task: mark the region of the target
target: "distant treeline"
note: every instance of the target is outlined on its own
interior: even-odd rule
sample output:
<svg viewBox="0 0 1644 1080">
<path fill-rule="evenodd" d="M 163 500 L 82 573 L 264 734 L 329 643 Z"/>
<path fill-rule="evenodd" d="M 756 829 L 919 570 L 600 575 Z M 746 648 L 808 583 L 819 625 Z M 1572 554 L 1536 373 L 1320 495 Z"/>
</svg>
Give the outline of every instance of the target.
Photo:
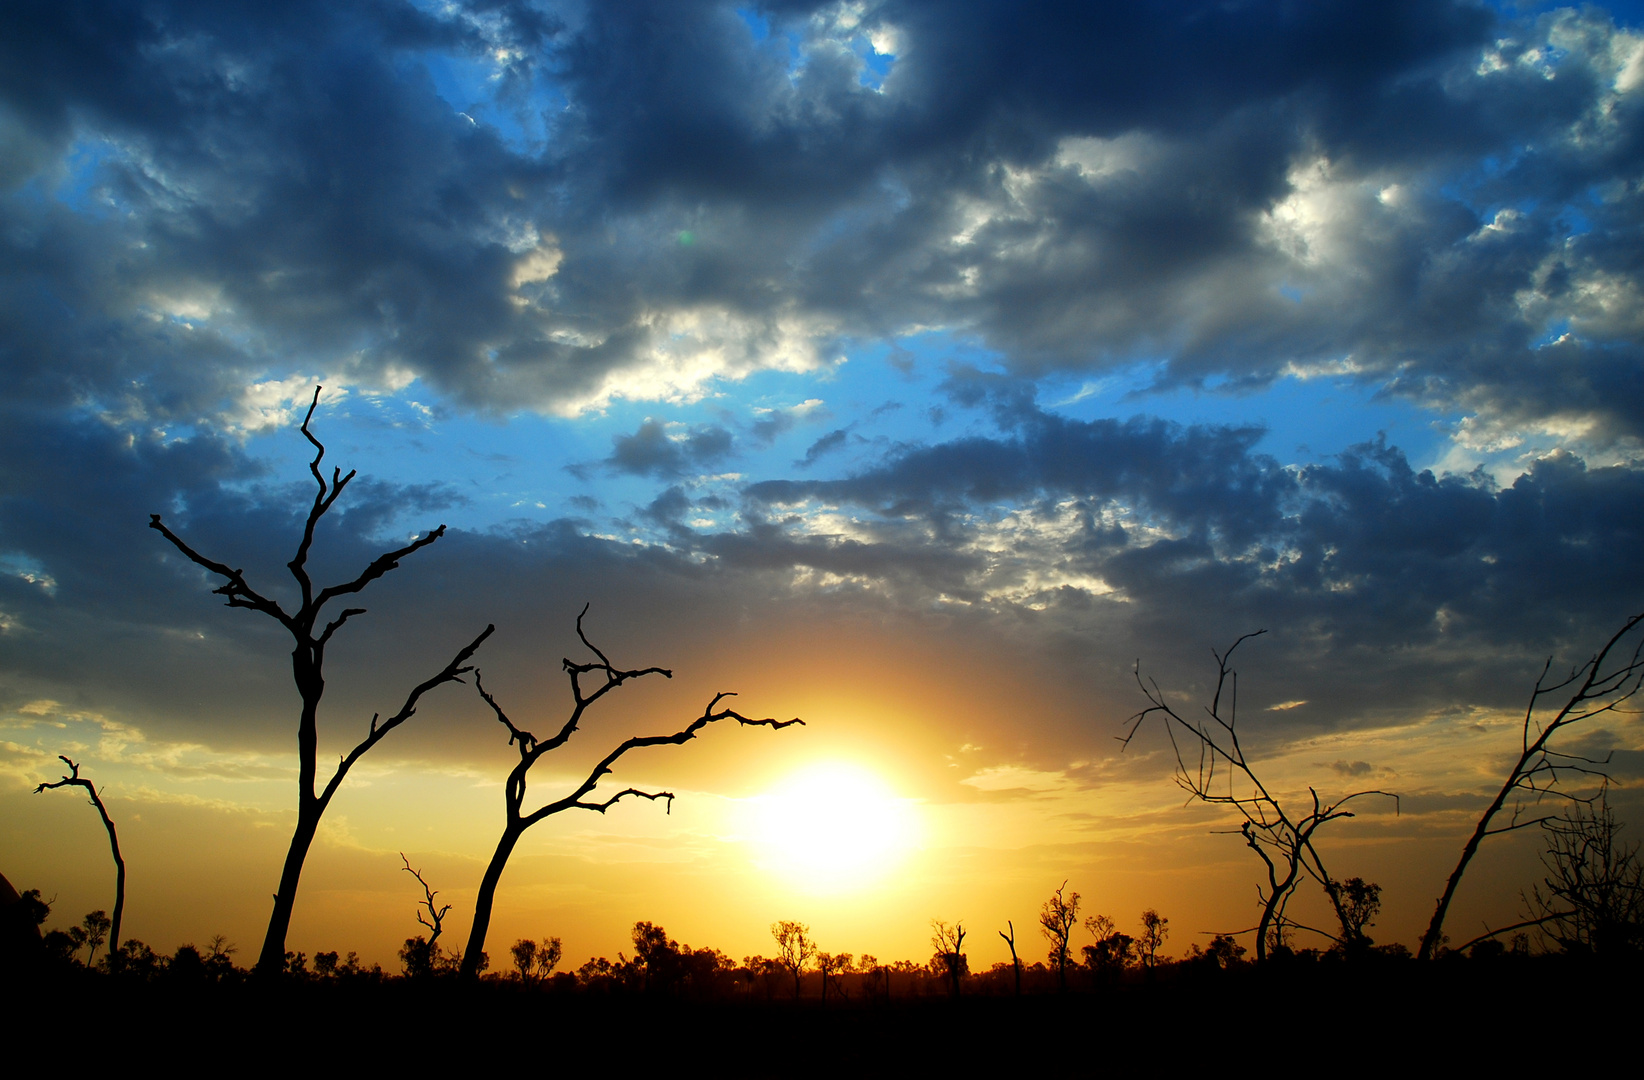
<svg viewBox="0 0 1644 1080">
<path fill-rule="evenodd" d="M 1199 982 L 1255 967 L 1232 937 L 1215 936 L 1206 947 L 1192 946 L 1184 957 L 1147 959 L 1122 933 L 1082 948 L 1082 960 L 1057 971 L 1054 941 L 1050 962 L 997 963 L 985 971 L 971 971 L 965 953 L 938 952 L 924 962 L 792 948 L 792 939 L 776 935 L 785 955 L 733 958 L 716 948 L 694 948 L 671 939 L 660 926 L 641 921 L 632 928 L 633 956 L 593 957 L 574 970 L 556 970 L 561 950 L 557 939 L 516 941 L 507 968 L 486 967 L 480 981 L 501 990 L 566 997 L 663 997 L 701 1001 L 805 1001 L 861 1004 L 910 998 L 1035 996 L 1106 991 L 1170 983 Z M 236 985 L 250 981 L 253 973 L 235 963 L 236 947 L 218 935 L 203 948 L 187 943 L 168 956 L 133 938 L 97 958 L 108 918 L 94 911 L 76 927 L 36 935 L 33 956 L 13 950 L 11 957 L 49 978 L 188 986 Z M 352 987 L 457 983 L 460 957 L 419 936 L 405 940 L 398 972 L 362 963 L 354 952 L 287 953 L 287 983 Z M 1299 973 L 1349 968 L 1386 973 L 1411 963 L 1411 952 L 1400 944 L 1351 953 L 1343 948 L 1284 950 L 1265 966 Z M 1443 959 L 1470 965 L 1532 962 L 1528 939 L 1520 935 L 1507 947 L 1491 938 Z M 50 909 L 32 889 L 14 907 L 42 923 Z"/>
</svg>

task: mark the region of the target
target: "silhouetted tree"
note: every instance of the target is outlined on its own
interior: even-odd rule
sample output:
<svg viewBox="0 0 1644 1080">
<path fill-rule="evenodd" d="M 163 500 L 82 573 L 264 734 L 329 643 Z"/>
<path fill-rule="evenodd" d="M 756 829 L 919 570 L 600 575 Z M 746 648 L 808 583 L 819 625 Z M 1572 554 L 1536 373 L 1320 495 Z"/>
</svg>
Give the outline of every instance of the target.
<svg viewBox="0 0 1644 1080">
<path fill-rule="evenodd" d="M 767 1000 L 774 1000 L 777 979 L 786 979 L 786 972 L 779 961 L 756 954 L 743 958 L 742 969 L 746 972 L 745 979 L 751 991 L 756 985 L 762 989 Z"/>
<path fill-rule="evenodd" d="M 733 718 L 740 726 L 767 726 L 774 730 L 797 724 L 803 725 L 803 720 L 750 719 L 731 709 L 719 709 L 720 703 L 734 693 L 717 692 L 699 717 L 673 734 L 629 738 L 604 757 L 571 792 L 528 813 L 524 812 L 528 772 L 542 756 L 562 746 L 576 733 L 588 708 L 625 682 L 655 673 L 671 679 L 672 671 L 656 667 L 620 670 L 584 634 L 582 622 L 589 608 L 586 604 L 576 621 L 577 636 L 597 660 L 583 663 L 562 659 L 562 668 L 568 677 L 573 700 L 572 712 L 556 733 L 543 741 L 515 725 L 492 695 L 485 691 L 476 670 L 476 690 L 509 733 L 510 745 L 518 745 L 519 759 L 504 783 L 505 827 L 479 886 L 473 927 L 463 956 L 462 975 L 472 979 L 479 971 L 473 964 L 483 950 L 497 888 L 506 864 L 520 837 L 531 825 L 571 808 L 603 813 L 627 796 L 666 801 L 670 812 L 673 792 L 649 792 L 629 787 L 602 801 L 585 801 L 618 759 L 633 749 L 664 745 L 682 745 L 711 723 Z M 600 684 L 585 695 L 581 677 L 597 672 Z"/>
<path fill-rule="evenodd" d="M 816 965 L 822 982 L 822 1002 L 826 1003 L 830 983 L 842 998 L 847 996 L 838 978 L 852 969 L 853 955 L 847 952 L 837 953 L 819 951 L 816 955 Z"/>
<path fill-rule="evenodd" d="M 775 959 L 792 977 L 794 984 L 794 998 L 799 999 L 802 974 L 817 952 L 814 942 L 809 937 L 809 926 L 798 922 L 785 920 L 773 923 L 770 929 L 778 948 L 778 955 Z"/>
<path fill-rule="evenodd" d="M 998 934 L 1008 945 L 1012 958 L 1012 966 L 1014 973 L 1014 984 L 1015 996 L 1021 996 L 1021 964 L 1016 949 L 1013 922 L 1007 920 L 1008 934 L 1002 931 Z"/>
<path fill-rule="evenodd" d="M 127 939 L 116 952 L 111 954 L 109 960 L 110 969 L 136 981 L 153 979 L 164 967 L 167 958 L 155 952 L 140 939 Z"/>
<path fill-rule="evenodd" d="M 466 663 L 495 628 L 489 625 L 438 673 L 414 687 L 399 710 L 385 721 L 374 713 L 366 736 L 340 762 L 329 780 L 317 792 L 318 708 L 325 689 L 324 669 L 325 651 L 334 634 L 352 617 L 366 613 L 364 608 L 347 608 L 322 626 L 323 610 L 335 600 L 357 593 L 399 565 L 399 561 L 443 537 L 444 524 L 407 545 L 380 555 L 352 580 L 316 590 L 306 566 L 316 527 L 357 473 L 352 470 L 345 476 L 335 467 L 329 483 L 320 470 L 326 448 L 308 429 L 322 388 L 318 387 L 299 430 L 316 451 L 309 470 L 318 486 L 295 555 L 287 565 L 300 590 L 301 603 L 293 613 L 251 587 L 241 570 L 201 555 L 163 524 L 161 514 L 152 514 L 150 524 L 192 562 L 225 581 L 212 593 L 225 597 L 227 606 L 259 612 L 279 622 L 294 638 L 293 679 L 301 701 L 298 726 L 299 778 L 297 817 L 256 971 L 266 977 L 281 973 L 285 966 L 285 943 L 302 868 L 324 812 L 354 763 L 389 733 L 412 716 L 422 695 L 447 682 L 462 682 L 460 675 L 470 670 Z"/>
<path fill-rule="evenodd" d="M 1343 954 L 1350 957 L 1361 955 L 1368 951 L 1373 942 L 1364 930 L 1371 925 L 1381 906 L 1379 884 L 1365 882 L 1362 878 L 1354 877 L 1341 882 L 1329 882 L 1325 887 L 1341 925 L 1341 934 L 1338 944 Z"/>
<path fill-rule="evenodd" d="M 1051 944 L 1049 958 L 1057 969 L 1059 990 L 1064 993 L 1067 987 L 1066 970 L 1069 960 L 1069 939 L 1072 929 L 1078 924 L 1077 915 L 1080 899 L 1078 892 L 1063 896 L 1068 882 L 1064 882 L 1043 905 L 1039 918 L 1042 931 Z"/>
<path fill-rule="evenodd" d="M 1146 909 L 1141 916 L 1142 932 L 1137 941 L 1142 964 L 1150 972 L 1157 968 L 1158 953 L 1169 933 L 1168 918 L 1162 917 L 1153 909 Z"/>
<path fill-rule="evenodd" d="M 111 921 L 104 909 L 97 909 L 86 914 L 79 925 L 70 926 L 65 930 L 53 930 L 45 935 L 44 945 L 48 954 L 64 962 L 73 962 L 75 955 L 81 947 L 89 947 L 85 963 L 88 968 L 94 966 L 95 951 L 109 941 Z M 39 901 L 39 890 L 30 890 L 22 895 L 23 901 L 35 903 L 39 921 L 43 922 L 50 909 L 49 905 Z M 110 952 L 115 950 L 111 943 Z"/>
<path fill-rule="evenodd" d="M 112 923 L 106 912 L 101 909 L 97 909 L 85 915 L 79 927 L 71 928 L 70 933 L 75 940 L 88 946 L 87 967 L 93 966 L 95 951 L 106 941 L 109 945 L 110 956 L 117 950 L 117 937 L 109 935 Z"/>
<path fill-rule="evenodd" d="M 1258 962 L 1266 958 L 1270 940 L 1283 942 L 1288 901 L 1307 876 L 1327 887 L 1332 880 L 1313 842 L 1317 830 L 1330 821 L 1355 816 L 1343 807 L 1354 800 L 1375 794 L 1393 798 L 1397 809 L 1397 796 L 1377 790 L 1356 791 L 1328 804 L 1310 787 L 1311 811 L 1293 816 L 1259 778 L 1242 745 L 1237 731 L 1237 674 L 1229 665 L 1233 653 L 1244 641 L 1266 633 L 1262 629 L 1238 638 L 1225 654 L 1212 653 L 1218 663 L 1217 687 L 1204 719 L 1189 721 L 1176 712 L 1153 679 L 1143 680 L 1137 663 L 1134 677 L 1150 705 L 1130 718 L 1122 743 L 1127 747 L 1143 723 L 1154 714 L 1162 717 L 1176 760 L 1175 782 L 1202 803 L 1232 807 L 1243 817 L 1239 832 L 1264 865 L 1268 884 L 1257 892 L 1262 906 L 1256 941 Z M 1185 735 L 1197 763 L 1190 767 L 1177 734 Z"/>
<path fill-rule="evenodd" d="M 1121 932 L 1112 918 L 1101 913 L 1088 917 L 1083 924 L 1094 940 L 1094 944 L 1082 947 L 1087 967 L 1098 976 L 1112 978 L 1119 976 L 1134 960 L 1135 938 Z"/>
<path fill-rule="evenodd" d="M 59 759 L 69 766 L 71 772 L 56 782 L 42 783 L 35 788 L 36 795 L 46 790 L 72 786 L 83 788 L 87 792 L 91 804 L 97 809 L 109 838 L 112 858 L 116 869 L 116 892 L 113 913 L 109 920 L 110 941 L 118 942 L 123 914 L 126 880 L 126 866 L 120 849 L 116 828 L 96 788 L 88 779 L 80 777 L 78 764 L 59 754 Z M 96 946 L 91 949 L 94 955 Z"/>
<path fill-rule="evenodd" d="M 1221 969 L 1229 969 L 1239 964 L 1247 950 L 1230 935 L 1216 934 L 1204 951 L 1209 961 Z"/>
<path fill-rule="evenodd" d="M 862 954 L 856 968 L 862 975 L 861 986 L 866 997 L 870 1000 L 876 1000 L 882 997 L 889 1000 L 888 970 L 874 954 Z"/>
<path fill-rule="evenodd" d="M 1548 795 L 1577 798 L 1561 789 L 1561 781 L 1568 775 L 1602 775 L 1604 761 L 1555 750 L 1551 744 L 1555 736 L 1589 718 L 1614 711 L 1637 693 L 1644 678 L 1644 634 L 1627 653 L 1624 642 L 1644 620 L 1644 612 L 1628 619 L 1593 656 L 1560 681 L 1547 683 L 1553 658 L 1549 657 L 1533 689 L 1521 727 L 1521 751 L 1497 794 L 1487 806 L 1469 837 L 1436 905 L 1417 955 L 1424 960 L 1435 956 L 1443 939 L 1443 924 L 1450 904 L 1468 865 L 1485 838 L 1549 821 L 1556 815 L 1524 816 L 1525 803 L 1538 804 Z M 1537 720 L 1544 696 L 1564 701 L 1549 719 Z M 1507 825 L 1493 827 L 1492 822 L 1511 798 L 1516 801 Z M 1612 662 L 1612 653 L 1622 659 Z"/>
<path fill-rule="evenodd" d="M 962 950 L 963 943 L 966 933 L 961 920 L 950 926 L 942 920 L 933 919 L 931 924 L 933 932 L 931 942 L 935 952 L 933 959 L 933 971 L 946 980 L 952 997 L 960 996 L 963 977 L 969 974 L 968 961 Z"/>
<path fill-rule="evenodd" d="M 523 985 L 530 986 L 534 982 L 548 978 L 562 958 L 562 943 L 560 937 L 545 937 L 540 947 L 532 939 L 519 939 L 509 950 Z"/>
<path fill-rule="evenodd" d="M 407 975 L 431 975 L 439 966 L 441 951 L 437 943 L 442 931 L 444 918 L 451 908 L 450 903 L 436 908 L 435 898 L 438 891 L 432 890 L 418 870 L 411 868 L 405 854 L 401 852 L 403 869 L 415 878 L 424 891 L 424 898 L 415 911 L 417 921 L 431 932 L 426 941 L 420 936 L 407 940 L 401 959 L 410 956 L 406 961 Z M 422 914 L 426 910 L 427 918 Z"/>
<path fill-rule="evenodd" d="M 1637 953 L 1644 948 L 1644 862 L 1638 858 L 1638 844 L 1628 845 L 1617 838 L 1621 827 L 1607 801 L 1607 792 L 1602 792 L 1594 805 L 1577 805 L 1570 814 L 1543 822 L 1549 844 L 1541 862 L 1548 874 L 1527 900 L 1535 923 L 1565 951 L 1609 958 Z"/>
</svg>

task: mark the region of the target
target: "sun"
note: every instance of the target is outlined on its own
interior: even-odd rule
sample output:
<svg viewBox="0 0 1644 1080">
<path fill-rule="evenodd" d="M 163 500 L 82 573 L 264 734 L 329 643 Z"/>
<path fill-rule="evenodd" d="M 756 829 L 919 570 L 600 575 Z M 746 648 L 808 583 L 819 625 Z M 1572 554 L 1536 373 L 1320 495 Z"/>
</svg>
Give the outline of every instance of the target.
<svg viewBox="0 0 1644 1080">
<path fill-rule="evenodd" d="M 904 863 L 919 843 L 919 816 L 914 801 L 898 796 L 876 772 L 854 763 L 832 762 L 811 765 L 782 779 L 764 794 L 749 801 L 750 830 L 761 854 L 760 863 L 790 885 L 814 893 L 849 892 L 871 887 Z"/>
</svg>

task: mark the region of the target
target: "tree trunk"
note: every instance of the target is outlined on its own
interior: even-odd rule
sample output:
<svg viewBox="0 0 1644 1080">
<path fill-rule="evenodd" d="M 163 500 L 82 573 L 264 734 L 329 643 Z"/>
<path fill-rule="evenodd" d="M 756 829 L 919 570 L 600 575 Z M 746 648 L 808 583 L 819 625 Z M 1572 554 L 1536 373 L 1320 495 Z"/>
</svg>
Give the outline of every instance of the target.
<svg viewBox="0 0 1644 1080">
<path fill-rule="evenodd" d="M 116 843 L 114 847 L 114 860 L 117 868 L 116 881 L 116 896 L 112 916 L 110 934 L 114 947 L 113 951 L 118 952 L 118 940 L 120 936 L 125 896 L 126 878 L 126 866 Z M 113 834 L 111 824 L 110 828 L 111 838 Z"/>
<path fill-rule="evenodd" d="M 1465 844 L 1457 864 L 1447 880 L 1445 889 L 1438 901 L 1433 915 L 1419 947 L 1418 959 L 1431 960 L 1436 954 L 1442 938 L 1442 928 L 1448 908 L 1466 868 L 1477 851 L 1495 814 L 1501 810 L 1509 794 L 1516 786 L 1530 754 L 1526 751 L 1502 788 L 1480 818 L 1473 833 Z"/>
<path fill-rule="evenodd" d="M 489 926 L 496 890 L 507 862 L 523 830 L 523 826 L 511 821 L 499 840 L 497 847 L 483 877 L 476 899 L 475 915 L 470 935 L 464 951 L 460 972 L 461 979 L 470 980 L 478 977 L 480 960 Z"/>
<path fill-rule="evenodd" d="M 305 798 L 299 806 L 299 815 L 285 862 L 278 891 L 274 898 L 274 906 L 260 956 L 254 971 L 262 978 L 276 977 L 284 971 L 287 934 L 303 865 L 316 833 L 322 810 L 318 801 Z"/>
</svg>

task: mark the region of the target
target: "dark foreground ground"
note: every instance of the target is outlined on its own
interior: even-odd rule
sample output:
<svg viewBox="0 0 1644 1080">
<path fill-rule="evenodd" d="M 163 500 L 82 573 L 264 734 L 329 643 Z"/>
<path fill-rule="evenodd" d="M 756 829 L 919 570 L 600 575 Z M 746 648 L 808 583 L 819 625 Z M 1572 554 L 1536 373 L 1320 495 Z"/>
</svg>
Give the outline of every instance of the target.
<svg viewBox="0 0 1644 1080">
<path fill-rule="evenodd" d="M 170 986 L 108 979 L 48 980 L 8 988 L 5 1027 L 12 1061 L 53 1061 L 72 1070 L 159 1069 L 187 1074 L 244 1071 L 256 1073 L 438 1072 L 650 1076 L 1110 1075 L 1115 1074 L 1314 1076 L 1491 1071 L 1635 1074 L 1644 1055 L 1644 968 L 1557 964 L 1404 964 L 1386 968 L 1323 967 L 1216 972 L 1215 977 L 1046 996 L 922 998 L 870 1002 L 764 1001 L 697 1002 L 640 995 L 596 997 L 524 993 L 509 985 L 395 982 L 374 985 Z"/>
</svg>

